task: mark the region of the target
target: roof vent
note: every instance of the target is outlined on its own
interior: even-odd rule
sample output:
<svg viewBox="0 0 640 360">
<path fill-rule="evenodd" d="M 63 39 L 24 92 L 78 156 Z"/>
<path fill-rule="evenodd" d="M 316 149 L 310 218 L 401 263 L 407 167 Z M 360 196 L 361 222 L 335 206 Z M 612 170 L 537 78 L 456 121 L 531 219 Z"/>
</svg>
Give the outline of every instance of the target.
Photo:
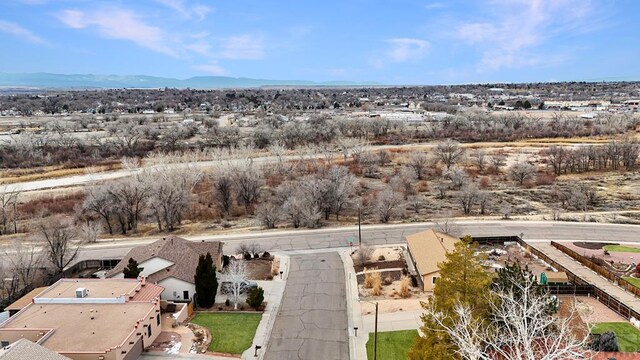
<svg viewBox="0 0 640 360">
<path fill-rule="evenodd" d="M 87 296 L 87 292 L 86 288 L 77 288 L 75 292 L 76 296 L 76 298 L 83 298 Z"/>
</svg>

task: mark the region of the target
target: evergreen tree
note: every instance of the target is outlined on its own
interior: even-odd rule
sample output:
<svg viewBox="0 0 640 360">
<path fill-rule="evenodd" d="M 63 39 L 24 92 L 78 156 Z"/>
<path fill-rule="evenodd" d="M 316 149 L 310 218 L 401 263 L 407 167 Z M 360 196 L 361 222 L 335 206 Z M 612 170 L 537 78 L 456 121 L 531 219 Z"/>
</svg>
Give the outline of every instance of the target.
<svg viewBox="0 0 640 360">
<path fill-rule="evenodd" d="M 526 100 L 523 105 L 524 109 L 530 109 L 532 106 L 529 100 Z"/>
<path fill-rule="evenodd" d="M 129 258 L 128 263 L 128 264 L 123 271 L 124 277 L 125 278 L 129 278 L 134 279 L 138 278 L 139 274 L 145 269 L 138 265 L 137 261 L 132 258 Z"/>
<path fill-rule="evenodd" d="M 215 298 L 218 286 L 216 274 L 216 268 L 213 263 L 213 260 L 210 253 L 207 253 L 206 256 L 200 255 L 194 280 L 197 297 L 197 305 L 202 308 L 210 308 L 215 302 Z"/>
<path fill-rule="evenodd" d="M 264 290 L 260 287 L 256 287 L 251 290 L 246 300 L 248 305 L 253 308 L 257 310 L 262 304 L 264 300 Z"/>
<path fill-rule="evenodd" d="M 482 263 L 484 256 L 480 254 L 475 254 L 477 243 L 473 243 L 470 236 L 467 236 L 455 245 L 455 251 L 447 254 L 444 262 L 439 264 L 440 276 L 436 282 L 433 294 L 429 304 L 423 303 L 424 308 L 432 307 L 437 311 L 453 318 L 455 317 L 454 309 L 457 303 L 472 307 L 474 317 L 482 321 L 488 317 L 489 308 L 489 301 L 488 294 L 490 289 L 491 275 L 483 268 Z M 408 354 L 409 359 L 415 360 L 430 359 L 438 360 L 453 359 L 458 359 L 455 346 L 447 333 L 442 331 L 433 319 L 426 315 L 421 316 L 423 324 L 421 328 L 424 336 L 418 337 Z"/>
</svg>

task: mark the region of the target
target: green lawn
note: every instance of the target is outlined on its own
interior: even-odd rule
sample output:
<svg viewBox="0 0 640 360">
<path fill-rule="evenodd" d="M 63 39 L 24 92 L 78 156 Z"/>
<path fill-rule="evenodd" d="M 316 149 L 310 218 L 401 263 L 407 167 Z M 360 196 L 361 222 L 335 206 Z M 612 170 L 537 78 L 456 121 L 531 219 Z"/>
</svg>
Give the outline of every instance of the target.
<svg viewBox="0 0 640 360">
<path fill-rule="evenodd" d="M 252 314 L 248 313 L 206 313 L 198 312 L 191 322 L 198 325 L 209 328 L 212 334 L 212 341 L 209 347 L 210 351 L 233 354 L 240 354 L 251 346 L 258 325 L 262 317 L 261 313 Z"/>
<path fill-rule="evenodd" d="M 603 247 L 603 249 L 605 249 L 610 252 L 623 252 L 640 253 L 640 248 L 620 245 L 608 245 Z"/>
<path fill-rule="evenodd" d="M 407 352 L 412 345 L 416 336 L 418 336 L 418 332 L 415 330 L 405 330 L 401 331 L 379 332 L 378 339 L 377 360 L 405 360 L 407 357 Z M 373 359 L 374 338 L 374 334 L 370 332 L 367 344 L 367 355 L 369 360 Z"/>
<path fill-rule="evenodd" d="M 627 277 L 623 277 L 623 279 L 624 279 L 633 285 L 639 288 L 640 288 L 640 278 Z"/>
<path fill-rule="evenodd" d="M 635 352 L 640 350 L 640 330 L 637 329 L 632 325 L 628 323 L 599 323 L 595 324 L 591 332 L 594 334 L 601 334 L 607 331 L 611 331 L 616 334 L 620 351 L 629 352 Z"/>
</svg>

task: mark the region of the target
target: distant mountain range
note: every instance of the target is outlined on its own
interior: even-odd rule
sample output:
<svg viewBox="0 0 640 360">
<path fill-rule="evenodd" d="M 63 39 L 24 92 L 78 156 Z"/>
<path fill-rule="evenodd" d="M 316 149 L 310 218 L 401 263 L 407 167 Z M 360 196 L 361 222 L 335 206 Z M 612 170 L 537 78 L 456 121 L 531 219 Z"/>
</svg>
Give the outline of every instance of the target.
<svg viewBox="0 0 640 360">
<path fill-rule="evenodd" d="M 182 79 L 137 75 L 128 76 L 110 75 L 82 74 L 23 73 L 0 73 L 0 87 L 26 87 L 62 89 L 81 88 L 160 88 L 168 87 L 175 88 L 211 89 L 216 88 L 244 88 L 278 86 L 302 87 L 313 86 L 354 86 L 381 85 L 372 82 L 364 83 L 336 81 L 326 82 L 317 82 L 301 80 L 276 80 L 241 78 L 218 76 L 204 76 Z"/>
</svg>

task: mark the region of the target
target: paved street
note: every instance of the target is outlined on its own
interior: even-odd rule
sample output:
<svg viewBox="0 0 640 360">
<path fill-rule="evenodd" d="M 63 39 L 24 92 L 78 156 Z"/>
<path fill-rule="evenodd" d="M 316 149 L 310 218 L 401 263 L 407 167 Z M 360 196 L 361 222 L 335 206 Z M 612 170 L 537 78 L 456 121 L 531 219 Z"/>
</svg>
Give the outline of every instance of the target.
<svg viewBox="0 0 640 360">
<path fill-rule="evenodd" d="M 467 220 L 456 222 L 456 227 L 460 229 L 459 233 L 477 236 L 519 235 L 523 234 L 526 241 L 534 239 L 563 241 L 568 240 L 622 242 L 640 242 L 639 228 L 637 225 L 630 225 L 541 221 L 488 221 Z M 248 233 L 221 235 L 206 235 L 184 236 L 191 240 L 220 240 L 225 242 L 224 253 L 234 253 L 241 242 L 257 241 L 263 249 L 271 251 L 318 249 L 324 249 L 348 246 L 350 238 L 357 245 L 358 226 L 309 230 L 273 231 L 257 231 Z M 385 225 L 367 225 L 362 227 L 363 243 L 371 245 L 394 244 L 403 243 L 405 235 L 426 229 L 434 225 L 431 223 L 415 223 L 411 224 Z M 124 256 L 130 248 L 155 241 L 158 237 L 120 240 L 113 241 L 105 240 L 82 249 L 78 259 L 94 259 L 117 258 Z"/>
<path fill-rule="evenodd" d="M 345 281 L 343 265 L 338 253 L 333 252 L 307 255 L 293 255 L 290 259 L 290 271 L 282 303 L 273 328 L 264 358 L 278 360 L 319 359 L 334 360 L 349 359 Z"/>
</svg>

